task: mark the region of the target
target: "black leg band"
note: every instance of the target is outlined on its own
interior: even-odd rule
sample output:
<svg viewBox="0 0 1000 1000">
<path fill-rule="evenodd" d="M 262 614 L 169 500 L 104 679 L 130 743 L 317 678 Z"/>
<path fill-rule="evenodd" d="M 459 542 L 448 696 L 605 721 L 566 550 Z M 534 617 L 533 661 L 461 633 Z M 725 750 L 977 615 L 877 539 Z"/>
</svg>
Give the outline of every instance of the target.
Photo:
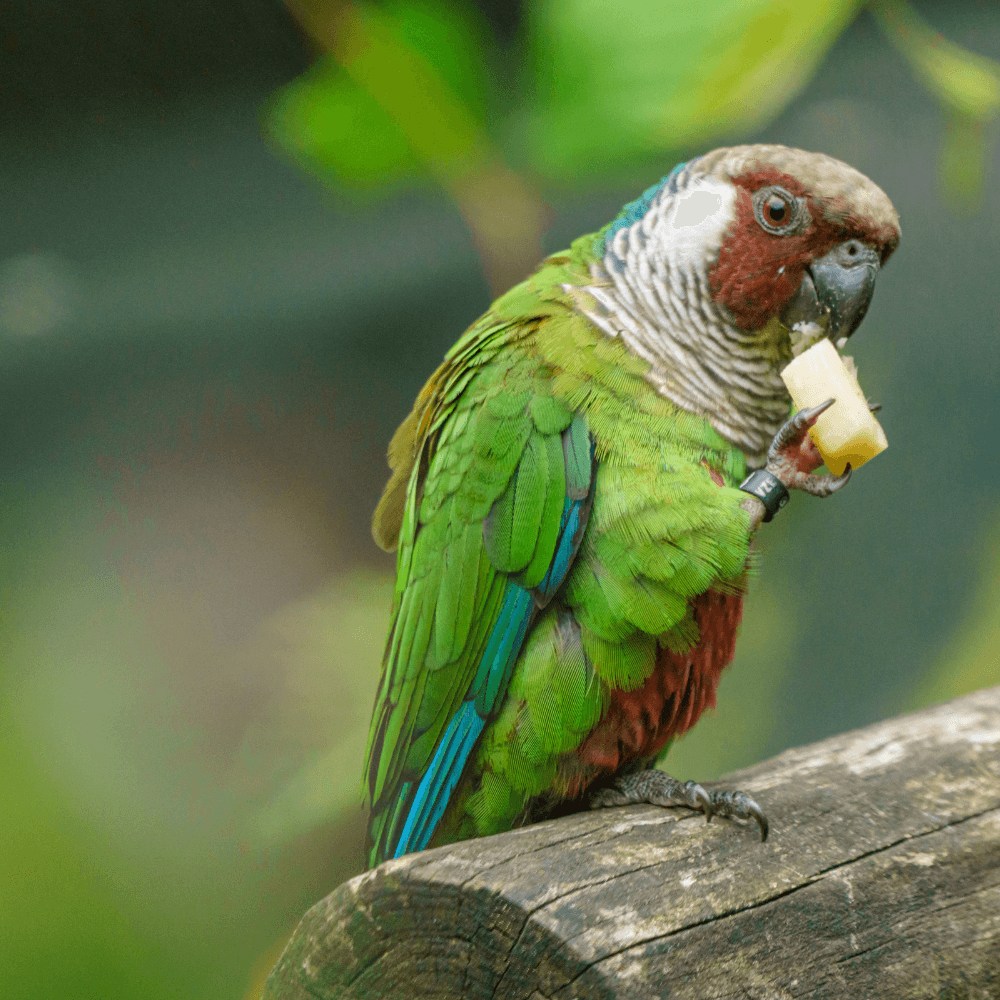
<svg viewBox="0 0 1000 1000">
<path fill-rule="evenodd" d="M 753 471 L 740 485 L 739 489 L 749 493 L 763 502 L 766 511 L 763 521 L 767 522 L 771 521 L 775 513 L 787 503 L 789 498 L 789 492 L 783 483 L 775 476 L 764 469 Z"/>
</svg>

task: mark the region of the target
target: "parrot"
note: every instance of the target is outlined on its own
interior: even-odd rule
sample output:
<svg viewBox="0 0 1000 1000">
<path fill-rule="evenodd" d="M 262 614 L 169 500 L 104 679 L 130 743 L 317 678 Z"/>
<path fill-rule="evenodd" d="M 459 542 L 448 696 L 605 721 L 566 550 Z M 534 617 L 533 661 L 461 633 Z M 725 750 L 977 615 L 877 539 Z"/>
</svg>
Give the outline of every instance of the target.
<svg viewBox="0 0 1000 1000">
<path fill-rule="evenodd" d="M 787 502 L 790 489 L 828 497 L 852 475 L 817 472 L 824 462 L 807 432 L 833 400 L 795 414 L 780 373 L 802 347 L 828 336 L 841 349 L 867 312 L 878 273 L 899 243 L 899 217 L 887 195 L 864 174 L 829 155 L 776 145 L 742 145 L 711 151 L 678 165 L 600 230 L 551 255 L 466 330 L 430 377 L 388 446 L 390 477 L 373 516 L 373 539 L 397 556 L 392 611 L 364 762 L 369 867 L 416 851 L 505 831 L 570 811 L 644 802 L 755 822 L 763 842 L 769 829 L 765 812 L 749 794 L 679 780 L 656 766 L 715 700 L 721 673 L 733 658 L 756 531 Z"/>
</svg>

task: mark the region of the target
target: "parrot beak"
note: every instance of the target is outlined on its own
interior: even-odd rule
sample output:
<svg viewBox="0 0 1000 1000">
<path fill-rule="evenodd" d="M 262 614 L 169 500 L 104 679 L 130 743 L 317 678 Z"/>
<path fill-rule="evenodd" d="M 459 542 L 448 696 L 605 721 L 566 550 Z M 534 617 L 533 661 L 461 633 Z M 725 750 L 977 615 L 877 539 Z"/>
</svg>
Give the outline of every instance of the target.
<svg viewBox="0 0 1000 1000">
<path fill-rule="evenodd" d="M 813 323 L 825 327 L 825 336 L 836 342 L 850 336 L 859 326 L 869 307 L 880 263 L 879 255 L 873 248 L 856 239 L 848 239 L 806 267 L 800 287 L 783 311 L 780 319 L 789 330 L 802 323 Z"/>
</svg>

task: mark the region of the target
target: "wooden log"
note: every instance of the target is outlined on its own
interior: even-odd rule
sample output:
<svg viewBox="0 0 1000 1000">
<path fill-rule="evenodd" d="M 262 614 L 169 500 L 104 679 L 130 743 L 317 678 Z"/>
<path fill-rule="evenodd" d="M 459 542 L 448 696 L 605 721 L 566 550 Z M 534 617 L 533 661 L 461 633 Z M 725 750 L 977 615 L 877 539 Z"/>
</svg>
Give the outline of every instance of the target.
<svg viewBox="0 0 1000 1000">
<path fill-rule="evenodd" d="M 584 813 L 393 860 L 346 883 L 308 911 L 268 980 L 265 1000 L 395 997 L 544 998 L 830 998 L 1000 998 L 1000 693 L 999 687 L 790 751 L 717 782 L 751 792 L 770 815 L 772 836 L 761 845 L 754 825 L 718 819 L 709 824 L 688 810 L 637 806 Z"/>
</svg>

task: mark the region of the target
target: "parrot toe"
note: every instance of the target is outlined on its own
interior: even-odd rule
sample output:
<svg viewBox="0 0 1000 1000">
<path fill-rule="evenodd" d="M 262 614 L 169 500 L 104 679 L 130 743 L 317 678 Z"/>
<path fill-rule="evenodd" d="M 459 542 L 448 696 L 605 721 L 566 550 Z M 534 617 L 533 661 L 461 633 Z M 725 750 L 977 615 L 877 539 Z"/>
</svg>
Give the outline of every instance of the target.
<svg viewBox="0 0 1000 1000">
<path fill-rule="evenodd" d="M 852 471 L 851 466 L 848 462 L 843 473 L 838 476 L 831 473 L 821 476 L 809 475 L 797 484 L 798 488 L 814 496 L 822 498 L 830 495 L 845 486 L 851 477 Z"/>
<path fill-rule="evenodd" d="M 816 422 L 820 415 L 835 404 L 835 399 L 831 398 L 814 407 L 798 411 L 781 426 L 775 435 L 768 449 L 768 463 L 772 462 L 778 458 L 781 453 L 790 447 L 797 449 L 803 442 L 808 431 Z"/>
<path fill-rule="evenodd" d="M 754 819 L 757 823 L 760 831 L 762 843 L 768 839 L 769 825 L 766 815 L 753 798 L 746 793 L 739 791 L 726 791 L 722 792 L 713 790 L 710 794 L 715 812 L 720 816 L 744 819 Z"/>
<path fill-rule="evenodd" d="M 592 809 L 643 803 L 661 806 L 684 806 L 704 813 L 708 822 L 714 815 L 756 820 L 763 842 L 767 839 L 769 826 L 766 815 L 752 797 L 742 791 L 708 791 L 699 783 L 692 781 L 681 782 L 659 769 L 649 769 L 615 779 L 614 786 L 599 788 L 590 795 L 589 805 Z"/>
<path fill-rule="evenodd" d="M 835 403 L 835 399 L 829 399 L 817 406 L 799 411 L 783 424 L 774 437 L 768 450 L 766 470 L 780 480 L 788 490 L 798 489 L 817 497 L 826 497 L 845 486 L 851 477 L 851 465 L 847 465 L 843 473 L 839 475 L 827 474 L 821 476 L 813 474 L 814 470 L 823 464 L 823 459 L 815 445 L 807 435 L 809 430 L 816 422 L 820 415 Z"/>
</svg>

